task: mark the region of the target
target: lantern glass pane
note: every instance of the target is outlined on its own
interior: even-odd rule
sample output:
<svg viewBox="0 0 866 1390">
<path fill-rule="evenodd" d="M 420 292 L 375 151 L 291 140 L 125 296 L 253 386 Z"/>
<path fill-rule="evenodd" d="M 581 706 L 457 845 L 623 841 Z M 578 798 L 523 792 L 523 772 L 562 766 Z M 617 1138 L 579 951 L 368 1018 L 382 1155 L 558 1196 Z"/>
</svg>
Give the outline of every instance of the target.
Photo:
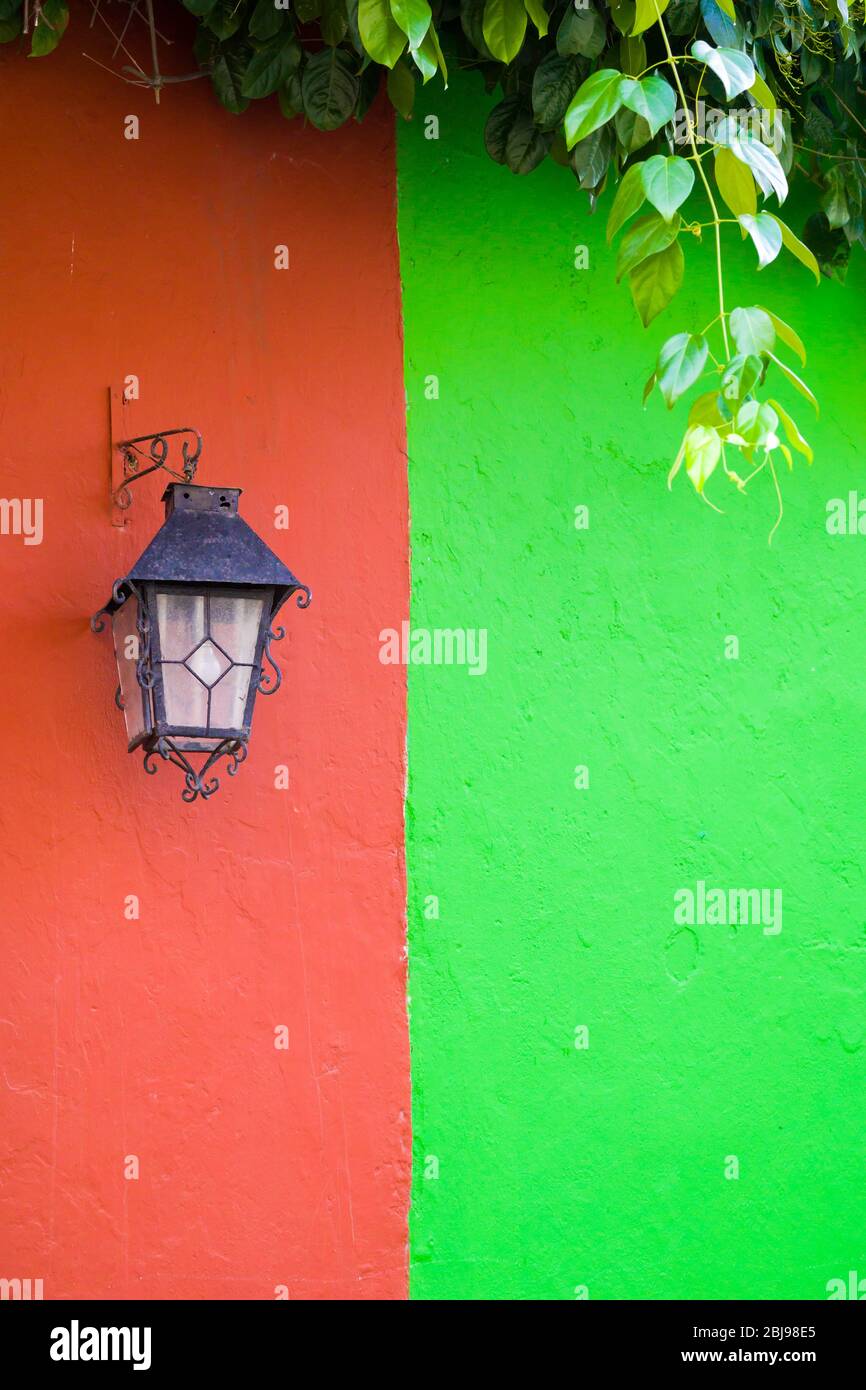
<svg viewBox="0 0 866 1390">
<path fill-rule="evenodd" d="M 233 666 L 211 691 L 211 727 L 242 730 L 243 724 L 252 666 Z"/>
<path fill-rule="evenodd" d="M 262 598 L 236 595 L 213 595 L 210 600 L 210 637 L 226 652 L 233 662 L 252 664 L 255 660 L 256 645 L 262 614 Z"/>
<path fill-rule="evenodd" d="M 162 659 L 168 661 L 183 661 L 201 641 L 206 633 L 206 601 L 203 593 L 157 592 L 157 617 L 159 629 L 159 639 Z"/>
<path fill-rule="evenodd" d="M 137 627 L 138 603 L 136 597 L 130 596 L 113 615 L 112 623 L 113 637 L 128 739 L 130 744 L 145 731 L 143 692 L 137 678 L 137 664 L 139 657 L 139 639 Z"/>
<path fill-rule="evenodd" d="M 183 665 L 166 662 L 161 666 L 166 723 L 178 727 L 202 728 L 207 726 L 208 690 L 195 675 Z"/>
<path fill-rule="evenodd" d="M 156 604 L 159 639 L 159 668 L 162 678 L 162 725 L 169 730 L 186 730 L 185 739 L 205 740 L 213 730 L 245 732 L 248 699 L 255 676 L 261 626 L 269 591 L 217 589 L 206 586 L 195 593 L 176 588 L 156 589 Z"/>
</svg>

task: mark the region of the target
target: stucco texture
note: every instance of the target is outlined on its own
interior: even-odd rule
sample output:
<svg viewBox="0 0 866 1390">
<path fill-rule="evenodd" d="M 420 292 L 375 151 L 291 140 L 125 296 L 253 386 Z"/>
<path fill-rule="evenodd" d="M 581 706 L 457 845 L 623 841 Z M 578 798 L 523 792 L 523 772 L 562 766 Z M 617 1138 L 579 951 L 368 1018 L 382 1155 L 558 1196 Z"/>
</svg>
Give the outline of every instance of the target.
<svg viewBox="0 0 866 1390">
<path fill-rule="evenodd" d="M 399 1298 L 405 1295 L 409 1101 L 405 992 L 403 831 L 405 671 L 378 663 L 377 631 L 407 612 L 407 509 L 392 120 L 384 109 L 330 137 L 284 121 L 274 101 L 233 119 L 203 81 L 170 88 L 160 105 L 81 55 L 117 68 L 111 37 L 77 5 L 59 52 L 39 62 L 2 50 L 3 333 L 0 399 L 3 496 L 44 499 L 44 542 L 0 536 L 4 729 L 0 805 L 3 852 L 0 1275 L 44 1279 L 44 1298 Z M 257 706 L 248 760 L 207 804 L 184 805 L 179 774 L 163 765 L 152 778 L 126 750 L 110 636 L 92 636 L 87 622 L 160 524 L 159 480 L 140 482 L 126 531 L 110 524 L 107 390 L 131 374 L 141 382 L 128 422 L 135 433 L 193 424 L 205 437 L 198 482 L 242 486 L 241 513 L 314 592 L 309 611 L 286 608 L 282 690 Z M 139 114 L 140 139 L 124 139 L 124 116 Z M 288 246 L 290 269 L 275 270 L 276 246 Z M 289 530 L 274 529 L 278 506 L 289 507 Z M 288 1028 L 288 1050 L 275 1048 L 277 1027 Z M 288 768 L 288 790 L 276 787 L 278 766 Z M 125 916 L 128 897 L 138 898 L 138 918 Z"/>
<path fill-rule="evenodd" d="M 431 82 L 399 136 L 399 228 L 404 289 L 414 627 L 487 628 L 489 672 L 480 678 L 457 666 L 410 666 L 408 831 L 411 1031 L 415 1165 L 411 1230 L 411 1290 L 415 1298 L 825 1298 L 826 1281 L 866 1264 L 864 1157 L 866 914 L 863 819 L 866 538 L 827 535 L 825 505 L 862 481 L 863 257 L 844 286 L 814 282 L 795 261 L 782 259 L 755 277 L 753 248 L 727 241 L 728 305 L 766 303 L 801 332 L 811 351 L 806 375 L 823 403 L 820 423 L 789 389 L 778 390 L 816 448 L 816 464 L 784 477 L 785 517 L 771 550 L 766 538 L 776 512 L 769 478 L 742 499 L 729 486 L 710 489 L 724 516 L 699 503 L 685 478 L 664 487 L 686 411 L 639 399 L 663 338 L 713 317 L 710 248 L 687 247 L 685 290 L 644 334 L 604 240 L 605 207 L 592 219 L 572 177 L 550 163 L 523 180 L 488 161 L 480 137 L 489 102 L 477 77 L 457 75 L 445 95 Z M 783 929 L 674 924 L 674 893 L 695 884 L 782 889 Z M 426 113 L 439 115 L 439 140 L 427 139 Z M 589 269 L 573 268 L 579 244 L 590 247 Z M 589 507 L 589 529 L 574 529 L 577 505 Z M 574 788 L 576 766 L 589 768 L 589 788 Z M 729 636 L 739 638 L 739 659 L 725 658 Z"/>
</svg>

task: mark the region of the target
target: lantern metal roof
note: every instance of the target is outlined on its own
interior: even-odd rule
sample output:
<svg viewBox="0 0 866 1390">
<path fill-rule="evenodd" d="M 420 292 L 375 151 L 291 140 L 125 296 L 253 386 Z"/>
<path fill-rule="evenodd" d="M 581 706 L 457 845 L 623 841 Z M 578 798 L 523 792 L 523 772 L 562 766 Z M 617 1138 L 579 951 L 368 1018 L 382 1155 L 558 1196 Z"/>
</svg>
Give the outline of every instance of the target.
<svg viewBox="0 0 866 1390">
<path fill-rule="evenodd" d="M 211 487 L 182 483 L 171 483 L 161 498 L 165 504 L 165 522 L 125 577 L 134 583 L 168 581 L 183 583 L 247 585 L 273 588 L 272 617 L 293 593 L 300 591 L 298 607 L 308 607 L 310 592 L 238 513 L 238 500 L 243 489 L 228 487 Z M 112 614 L 130 592 L 120 580 L 104 610 Z"/>
</svg>

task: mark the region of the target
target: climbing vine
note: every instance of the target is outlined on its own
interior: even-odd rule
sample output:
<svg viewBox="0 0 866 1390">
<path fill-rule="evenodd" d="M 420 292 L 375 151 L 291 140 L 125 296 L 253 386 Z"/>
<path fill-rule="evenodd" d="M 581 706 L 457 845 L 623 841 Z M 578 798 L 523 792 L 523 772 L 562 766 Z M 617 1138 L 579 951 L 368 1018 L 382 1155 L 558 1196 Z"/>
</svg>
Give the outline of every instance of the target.
<svg viewBox="0 0 866 1390">
<path fill-rule="evenodd" d="M 159 95 L 173 83 L 205 77 L 226 109 L 238 116 L 255 100 L 275 100 L 288 120 L 301 119 L 326 132 L 366 113 L 382 84 L 399 115 L 410 120 L 419 87 L 437 77 L 448 85 L 448 65 L 477 70 L 488 91 L 499 93 L 482 135 L 489 156 L 520 176 L 550 159 L 584 190 L 593 209 L 606 188 L 614 189 L 607 218 L 608 241 L 617 241 L 616 280 L 626 282 L 644 327 L 670 306 L 683 280 L 687 255 L 700 248 L 717 292 L 717 311 L 708 324 L 685 326 L 665 340 L 644 391 L 644 403 L 657 392 L 668 408 L 688 395 L 689 418 L 667 482 L 684 472 L 700 498 L 716 507 L 707 484 L 720 478 L 743 492 L 759 474 L 769 476 L 778 507 L 772 535 L 782 516 L 781 472 L 814 457 L 805 433 L 775 393 L 791 388 L 817 413 L 819 403 L 801 375 L 807 351 L 798 333 L 767 306 L 729 304 L 726 294 L 725 249 L 731 236 L 752 241 L 757 272 L 781 255 L 795 258 L 806 276 L 844 278 L 852 246 L 864 243 L 866 97 L 864 0 L 577 0 L 161 0 L 182 5 L 197 19 L 194 72 L 162 74 L 153 0 L 91 0 L 80 9 L 118 29 L 118 52 L 132 57 L 124 41 L 133 19 L 149 29 L 149 65 L 121 63 L 118 75 Z M 66 0 L 0 0 L 0 42 L 19 42 L 32 57 L 49 55 L 62 39 L 70 16 Z M 793 229 L 781 215 L 794 177 L 808 185 L 814 204 L 803 226 Z"/>
</svg>

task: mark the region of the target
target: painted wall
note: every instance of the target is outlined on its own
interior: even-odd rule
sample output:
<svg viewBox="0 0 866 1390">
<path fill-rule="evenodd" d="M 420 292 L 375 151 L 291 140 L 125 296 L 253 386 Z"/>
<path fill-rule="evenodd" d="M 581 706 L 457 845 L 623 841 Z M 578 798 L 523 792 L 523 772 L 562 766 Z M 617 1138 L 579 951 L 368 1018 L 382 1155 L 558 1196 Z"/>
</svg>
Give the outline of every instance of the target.
<svg viewBox="0 0 866 1390">
<path fill-rule="evenodd" d="M 380 661 L 379 633 L 408 614 L 407 501 L 392 126 L 386 110 L 325 138 L 258 106 L 234 121 L 198 82 L 171 91 L 158 108 L 80 55 L 111 63 L 109 38 L 73 16 L 74 29 L 52 60 L 32 64 L 0 51 L 3 165 L 9 208 L 0 243 L 6 329 L 0 385 L 2 496 L 44 500 L 43 543 L 0 535 L 6 743 L 0 776 L 4 983 L 0 1023 L 0 1277 L 43 1278 L 46 1297 L 405 1297 L 409 1146 L 403 834 L 406 669 Z M 770 266 L 757 296 L 749 247 L 732 249 L 732 302 L 766 298 L 808 338 L 823 420 L 809 430 L 819 461 L 786 481 L 786 520 L 769 552 L 770 489 L 746 501 L 723 494 L 723 519 L 663 483 L 677 426 L 657 402 L 641 415 L 638 394 L 671 323 L 711 316 L 694 251 L 686 292 L 640 344 L 627 294 L 612 288 L 613 258 L 570 178 L 551 167 L 517 181 L 483 155 L 481 83 L 458 77 L 444 98 L 431 83 L 399 137 L 401 266 L 405 295 L 414 628 L 486 630 L 488 669 L 410 665 L 408 844 L 415 1181 L 411 1229 L 412 1294 L 420 1298 L 824 1297 L 826 1280 L 865 1266 L 861 1120 L 866 1054 L 862 784 L 864 539 L 828 537 L 824 505 L 856 485 L 864 275 L 816 291 L 798 266 Z M 283 691 L 258 705 L 249 761 L 209 804 L 185 807 L 170 769 L 150 780 L 125 752 L 108 638 L 92 637 L 86 621 L 159 524 L 158 488 L 142 487 L 126 532 L 109 525 L 106 392 L 134 372 L 142 387 L 128 417 L 136 432 L 193 422 L 206 436 L 200 480 L 243 485 L 242 512 L 315 592 L 311 609 L 287 613 Z M 783 890 L 783 931 L 675 925 L 673 893 L 697 883 Z M 591 269 L 574 270 L 574 246 L 587 243 Z M 425 139 L 425 113 L 440 115 L 439 141 Z M 126 115 L 141 117 L 140 140 L 124 140 Z M 276 507 L 290 507 L 289 531 L 273 529 Z M 291 269 L 274 269 L 274 247 L 285 244 Z M 589 507 L 589 530 L 574 529 L 577 505 Z M 589 789 L 574 788 L 575 766 L 589 767 Z"/>
<path fill-rule="evenodd" d="M 112 65 L 110 37 L 78 9 L 59 53 L 34 63 L 3 49 L 0 122 L 5 207 L 0 261 L 4 314 L 0 400 L 3 497 L 44 499 L 43 544 L 1 536 L 4 748 L 0 773 L 2 920 L 0 1276 L 44 1279 L 44 1297 L 272 1298 L 279 1284 L 295 1299 L 404 1296 L 409 1112 L 405 990 L 403 828 L 405 671 L 378 663 L 377 631 L 407 613 L 408 568 L 402 373 L 391 120 L 384 112 L 329 138 L 284 122 L 273 103 L 233 120 L 201 82 L 172 88 L 160 106 L 80 55 Z M 139 375 L 142 398 L 129 409 L 137 432 L 193 423 L 206 438 L 199 481 L 243 486 L 242 512 L 315 593 L 310 611 L 287 610 L 283 690 L 257 708 L 249 760 L 209 803 L 186 807 L 172 769 L 150 778 L 125 750 L 110 639 L 91 635 L 87 621 L 160 523 L 159 486 L 142 483 L 126 533 L 109 524 L 107 388 Z M 124 116 L 140 115 L 140 140 L 124 140 Z M 290 270 L 274 269 L 275 245 L 289 246 Z M 289 531 L 274 530 L 275 507 L 290 507 Z M 289 1027 L 289 1051 L 275 1050 L 276 1026 Z M 289 791 L 274 788 L 278 764 L 289 767 Z M 126 1155 L 140 1161 L 139 1180 L 124 1179 Z M 139 920 L 124 918 L 127 896 L 140 899 Z"/>
<path fill-rule="evenodd" d="M 627 291 L 613 289 L 613 257 L 573 180 L 551 164 L 522 180 L 489 162 L 479 140 L 487 103 L 478 80 L 456 78 L 444 97 L 431 82 L 399 139 L 399 224 L 404 285 L 414 628 L 487 628 L 488 674 L 437 665 L 410 667 L 408 845 L 415 1180 L 411 1230 L 411 1292 L 425 1298 L 623 1298 L 824 1298 L 826 1281 L 866 1263 L 863 1129 L 866 955 L 863 832 L 866 539 L 827 536 L 825 502 L 860 484 L 864 277 L 861 260 L 847 287 L 815 286 L 794 262 L 768 267 L 757 292 L 751 247 L 731 247 L 731 304 L 767 301 L 811 343 L 808 377 L 824 404 L 819 427 L 796 414 L 818 450 L 816 465 L 784 480 L 786 519 L 771 551 L 765 542 L 775 511 L 769 482 L 747 501 L 715 488 L 724 518 L 698 503 L 686 481 L 669 496 L 663 482 L 681 431 L 657 400 L 642 414 L 638 402 L 660 342 L 678 326 L 710 319 L 708 257 L 687 252 L 687 290 L 642 339 Z M 673 893 L 702 879 L 710 886 L 781 888 L 783 930 L 673 925 Z M 574 247 L 590 246 L 590 270 L 574 270 Z M 439 140 L 425 139 L 425 113 L 439 114 Z M 575 506 L 589 506 L 589 530 L 574 529 Z M 724 659 L 726 636 L 739 637 L 739 660 Z M 589 767 L 589 789 L 574 789 L 576 765 Z"/>
</svg>

